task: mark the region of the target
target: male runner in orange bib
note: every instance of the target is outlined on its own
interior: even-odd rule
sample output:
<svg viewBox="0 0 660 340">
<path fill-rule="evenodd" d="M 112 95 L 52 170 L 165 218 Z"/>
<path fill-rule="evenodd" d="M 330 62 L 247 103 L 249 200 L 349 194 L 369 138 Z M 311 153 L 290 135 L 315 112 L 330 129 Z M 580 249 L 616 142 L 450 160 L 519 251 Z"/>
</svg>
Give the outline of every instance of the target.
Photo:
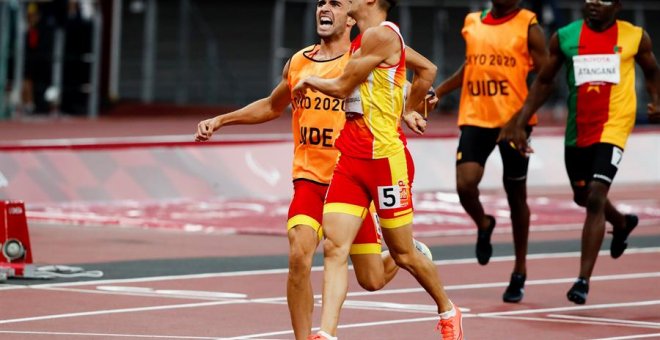
<svg viewBox="0 0 660 340">
<path fill-rule="evenodd" d="M 321 327 L 319 333 L 311 339 L 335 339 L 340 311 L 347 293 L 347 262 L 351 244 L 358 233 L 371 201 L 375 204 L 385 242 L 397 264 L 411 273 L 432 297 L 437 305 L 440 320 L 438 324 L 444 339 L 462 339 L 461 313 L 446 296 L 433 263 L 414 249 L 412 234 L 413 211 L 411 186 L 414 167 L 399 130 L 402 114 L 409 127 L 418 133 L 422 133 L 426 125 L 423 117 L 413 110 L 413 104 L 423 100 L 435 77 L 436 67 L 429 62 L 425 68 L 416 69 L 408 102 L 403 103 L 406 72 L 406 48 L 397 26 L 386 20 L 388 10 L 397 2 L 392 0 L 352 0 L 350 15 L 356 19 L 361 35 L 355 39 L 351 48 L 351 59 L 340 76 L 335 78 L 310 77 L 300 81 L 294 89 L 295 96 L 300 99 L 313 93 L 321 92 L 337 98 L 345 98 L 347 121 L 336 142 L 341 154 L 334 172 L 324 207 L 323 221 L 326 238 L 324 242 L 324 278 Z"/>
<path fill-rule="evenodd" d="M 547 58 L 544 33 L 540 27 L 533 12 L 520 8 L 520 0 L 492 0 L 493 9 L 468 14 L 462 32 L 466 45 L 466 60 L 459 70 L 436 89 L 436 96 L 441 97 L 458 88 L 462 88 L 458 122 L 460 129 L 460 136 L 456 160 L 456 187 L 462 206 L 479 228 L 476 246 L 476 256 L 480 265 L 487 265 L 492 254 L 491 236 L 496 223 L 495 216 L 485 214 L 479 198 L 479 184 L 482 180 L 487 159 L 497 144 L 502 159 L 503 169 L 503 183 L 509 204 L 516 259 L 509 285 L 503 295 L 503 302 L 518 302 L 523 298 L 526 275 L 526 260 L 530 219 L 530 213 L 527 201 L 526 183 L 529 159 L 507 144 L 497 141 L 500 130 L 522 106 L 527 94 L 527 75 L 534 68 L 539 69 Z M 526 124 L 528 138 L 537 119 L 534 115 Z"/>
<path fill-rule="evenodd" d="M 649 35 L 641 28 L 617 19 L 621 6 L 621 0 L 585 0 L 585 19 L 576 21 L 562 28 L 551 37 L 549 62 L 541 71 L 532 86 L 528 97 L 521 111 L 502 131 L 500 138 L 505 141 L 510 141 L 524 153 L 531 152 L 522 131 L 524 124 L 552 93 L 555 76 L 565 64 L 569 88 L 568 113 L 565 137 L 565 164 L 576 204 L 586 208 L 586 216 L 582 233 L 582 252 L 578 279 L 567 293 L 567 298 L 577 304 L 585 304 L 589 288 L 589 281 L 604 237 L 606 220 L 613 226 L 613 236 L 610 248 L 611 257 L 616 258 L 622 255 L 627 245 L 627 238 L 638 223 L 637 215 L 622 215 L 607 198 L 609 189 L 617 172 L 627 140 L 634 126 L 636 113 L 635 72 L 635 61 L 642 68 L 646 82 L 646 88 L 652 101 L 648 106 L 649 121 L 660 124 L 660 73 Z"/>
<path fill-rule="evenodd" d="M 316 13 L 317 32 L 321 38 L 321 43 L 307 47 L 296 53 L 284 67 L 282 79 L 269 97 L 257 101 L 239 110 L 199 122 L 196 138 L 199 142 L 208 140 L 216 130 L 226 125 L 262 123 L 279 117 L 290 103 L 293 107 L 292 125 L 294 144 L 293 178 L 294 195 L 290 205 L 287 226 L 289 242 L 289 274 L 287 284 L 287 299 L 293 328 L 296 339 L 305 339 L 311 331 L 314 301 L 310 275 L 314 252 L 323 235 L 321 226 L 324 199 L 338 155 L 334 142 L 345 121 L 344 101 L 319 93 L 311 93 L 306 97 L 293 101 L 291 90 L 302 78 L 312 75 L 323 77 L 334 77 L 340 75 L 349 58 L 350 30 L 355 23 L 348 15 L 348 0 L 318 0 Z M 375 221 L 368 212 L 364 221 L 351 247 L 350 252 L 357 279 L 361 286 L 368 290 L 378 290 L 393 278 L 398 269 L 388 252 L 381 253 L 381 242 Z M 427 256 L 431 256 L 427 246 L 415 240 L 415 247 Z"/>
</svg>

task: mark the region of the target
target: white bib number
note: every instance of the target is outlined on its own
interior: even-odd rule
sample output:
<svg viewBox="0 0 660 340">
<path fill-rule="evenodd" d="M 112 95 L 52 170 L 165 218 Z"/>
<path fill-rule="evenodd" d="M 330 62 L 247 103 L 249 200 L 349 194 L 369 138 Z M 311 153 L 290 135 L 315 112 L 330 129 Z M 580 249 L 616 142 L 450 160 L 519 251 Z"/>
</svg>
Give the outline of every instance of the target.
<svg viewBox="0 0 660 340">
<path fill-rule="evenodd" d="M 401 207 L 401 203 L 400 186 L 378 186 L 378 196 L 379 205 L 380 209 L 395 209 Z"/>
<path fill-rule="evenodd" d="M 623 150 L 617 147 L 613 147 L 612 157 L 611 162 L 611 164 L 617 168 L 618 168 L 619 165 L 622 159 L 623 154 Z"/>
<path fill-rule="evenodd" d="M 595 54 L 591 55 L 578 55 L 573 57 L 573 61 L 575 81 L 575 85 L 579 86 L 586 83 L 601 82 L 615 84 L 619 84 L 620 80 L 620 55 L 616 54 Z"/>
</svg>

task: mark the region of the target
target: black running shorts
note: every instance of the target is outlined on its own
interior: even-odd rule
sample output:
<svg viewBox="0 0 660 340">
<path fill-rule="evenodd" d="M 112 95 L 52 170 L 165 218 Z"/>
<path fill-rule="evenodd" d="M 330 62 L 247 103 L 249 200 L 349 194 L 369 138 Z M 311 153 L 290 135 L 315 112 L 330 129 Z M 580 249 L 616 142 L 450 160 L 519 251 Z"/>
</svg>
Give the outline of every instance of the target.
<svg viewBox="0 0 660 340">
<path fill-rule="evenodd" d="M 600 182 L 610 186 L 618 170 L 619 165 L 623 155 L 623 149 L 611 144 L 603 143 L 598 143 L 587 147 L 565 147 L 565 164 L 568 176 L 573 187 L 584 187 L 592 180 Z"/>
<path fill-rule="evenodd" d="M 498 144 L 503 166 L 503 176 L 505 180 L 525 180 L 527 175 L 528 170 L 529 158 L 520 154 L 518 150 L 510 145 L 508 141 L 496 142 L 500 132 L 500 128 L 487 128 L 465 125 L 460 127 L 461 132 L 458 145 L 456 163 L 457 165 L 468 162 L 475 162 L 484 167 L 489 156 Z M 533 128 L 529 125 L 526 130 L 528 138 L 528 143 Z"/>
</svg>

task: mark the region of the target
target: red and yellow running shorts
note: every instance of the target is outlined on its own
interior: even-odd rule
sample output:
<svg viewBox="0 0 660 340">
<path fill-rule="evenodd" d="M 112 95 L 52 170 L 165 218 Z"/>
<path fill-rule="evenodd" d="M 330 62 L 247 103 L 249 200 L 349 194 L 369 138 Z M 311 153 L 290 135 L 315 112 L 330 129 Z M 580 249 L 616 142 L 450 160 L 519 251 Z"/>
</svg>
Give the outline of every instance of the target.
<svg viewBox="0 0 660 340">
<path fill-rule="evenodd" d="M 379 223 L 382 228 L 398 228 L 412 223 L 413 217 L 413 206 L 411 188 L 414 177 L 414 164 L 406 147 L 399 153 L 391 157 L 380 159 L 364 159 L 341 155 L 336 166 L 326 199 L 324 207 L 324 213 L 344 213 L 360 217 L 365 216 L 371 201 L 373 201 L 379 218 Z"/>
<path fill-rule="evenodd" d="M 317 233 L 320 240 L 323 236 L 321 224 L 323 213 L 324 200 L 328 186 L 318 183 L 306 180 L 299 179 L 294 181 L 294 195 L 289 208 L 287 226 L 287 231 L 298 225 L 304 225 L 313 228 Z M 382 250 L 381 245 L 381 239 L 374 213 L 365 213 L 364 221 L 355 239 L 351 248 L 350 254 L 380 254 Z"/>
</svg>

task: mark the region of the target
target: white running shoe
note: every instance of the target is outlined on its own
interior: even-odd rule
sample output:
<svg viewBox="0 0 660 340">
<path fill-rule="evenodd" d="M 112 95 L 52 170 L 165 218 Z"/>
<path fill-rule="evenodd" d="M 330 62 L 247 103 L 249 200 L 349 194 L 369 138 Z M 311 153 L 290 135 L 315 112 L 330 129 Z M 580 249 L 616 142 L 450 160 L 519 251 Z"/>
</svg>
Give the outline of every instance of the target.
<svg viewBox="0 0 660 340">
<path fill-rule="evenodd" d="M 432 253 L 427 245 L 415 239 L 413 239 L 413 242 L 416 249 L 432 261 L 433 259 Z"/>
</svg>

